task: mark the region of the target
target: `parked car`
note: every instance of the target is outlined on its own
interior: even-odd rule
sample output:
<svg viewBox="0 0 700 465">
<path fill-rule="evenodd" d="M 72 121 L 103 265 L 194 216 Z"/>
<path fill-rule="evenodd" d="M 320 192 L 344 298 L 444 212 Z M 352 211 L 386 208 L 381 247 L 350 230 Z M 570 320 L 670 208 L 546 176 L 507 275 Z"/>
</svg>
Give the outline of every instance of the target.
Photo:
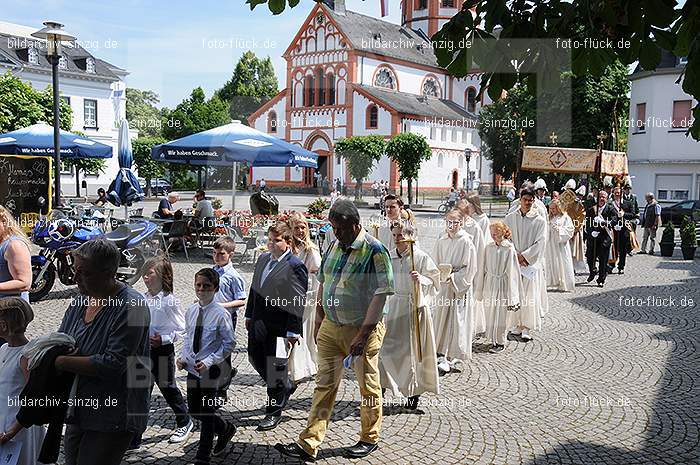
<svg viewBox="0 0 700 465">
<path fill-rule="evenodd" d="M 156 196 L 160 195 L 164 195 L 172 191 L 172 187 L 170 183 L 166 180 L 161 178 L 155 178 L 151 180 L 151 194 Z M 146 180 L 139 177 L 139 183 L 142 189 L 145 191 L 146 185 Z"/>
<path fill-rule="evenodd" d="M 683 216 L 687 216 L 692 219 L 695 218 L 697 220 L 700 213 L 700 200 L 686 200 L 670 206 L 662 208 L 661 213 L 662 222 L 665 223 L 670 220 L 675 226 L 680 226 Z"/>
</svg>

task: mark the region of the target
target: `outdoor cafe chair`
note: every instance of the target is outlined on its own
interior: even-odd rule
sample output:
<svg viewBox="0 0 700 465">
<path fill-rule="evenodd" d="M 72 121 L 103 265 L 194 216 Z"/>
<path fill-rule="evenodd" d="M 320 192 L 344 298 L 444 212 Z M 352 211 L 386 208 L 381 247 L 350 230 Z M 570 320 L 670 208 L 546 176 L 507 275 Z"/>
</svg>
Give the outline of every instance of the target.
<svg viewBox="0 0 700 465">
<path fill-rule="evenodd" d="M 166 255 L 170 255 L 170 249 L 173 243 L 179 243 L 182 247 L 184 251 L 186 259 L 189 261 L 186 239 L 187 231 L 187 222 L 184 220 L 176 220 L 171 223 L 169 230 L 161 232 L 161 236 L 165 245 L 165 251 Z"/>
</svg>

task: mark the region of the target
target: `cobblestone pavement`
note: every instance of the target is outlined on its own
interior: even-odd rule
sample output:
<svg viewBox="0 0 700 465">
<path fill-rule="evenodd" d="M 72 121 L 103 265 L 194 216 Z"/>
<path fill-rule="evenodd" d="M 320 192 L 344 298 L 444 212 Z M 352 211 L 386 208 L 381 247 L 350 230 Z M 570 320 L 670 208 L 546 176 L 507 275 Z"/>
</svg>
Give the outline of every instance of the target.
<svg viewBox="0 0 700 465">
<path fill-rule="evenodd" d="M 698 303 L 700 299 L 700 264 L 679 259 L 643 255 L 630 258 L 624 275 L 610 275 L 604 290 L 584 283 L 584 276 L 578 276 L 575 293 L 550 292 L 550 311 L 532 342 L 509 341 L 503 354 L 489 354 L 485 345 L 475 344 L 473 360 L 457 372 L 441 378 L 441 395 L 425 395 L 419 413 L 407 414 L 394 407 L 386 407 L 380 449 L 365 460 L 354 462 L 372 464 L 520 464 L 679 464 L 700 463 L 700 446 L 698 437 L 700 361 L 698 357 Z M 246 359 L 244 330 L 239 322 L 234 362 L 239 370 L 231 388 L 225 415 L 240 427 L 230 450 L 212 463 L 269 464 L 296 463 L 284 459 L 272 448 L 276 442 L 292 442 L 305 424 L 313 389 L 313 381 L 300 385 L 281 424 L 274 432 L 256 432 L 255 425 L 261 417 L 265 388 Z M 175 425 L 174 418 L 156 388 L 153 398 L 151 415 L 143 449 L 127 458 L 128 464 L 186 464 L 193 460 L 198 434 L 194 434 L 184 446 L 166 442 Z M 328 434 L 319 455 L 320 463 L 352 463 L 342 456 L 343 447 L 356 443 L 359 430 L 359 391 L 351 373 L 342 383 Z M 36 318 L 30 329 L 31 337 L 55 330 L 74 291 L 61 290 L 35 306 Z M 210 264 L 202 254 L 194 254 L 188 264 L 183 257 L 175 257 L 176 295 L 186 302 L 193 301 L 192 281 L 195 270 Z M 428 227 L 421 229 L 421 244 L 430 251 L 438 230 Z M 245 279 L 251 280 L 252 266 L 241 267 Z M 423 215 L 420 220 L 435 218 Z"/>
</svg>

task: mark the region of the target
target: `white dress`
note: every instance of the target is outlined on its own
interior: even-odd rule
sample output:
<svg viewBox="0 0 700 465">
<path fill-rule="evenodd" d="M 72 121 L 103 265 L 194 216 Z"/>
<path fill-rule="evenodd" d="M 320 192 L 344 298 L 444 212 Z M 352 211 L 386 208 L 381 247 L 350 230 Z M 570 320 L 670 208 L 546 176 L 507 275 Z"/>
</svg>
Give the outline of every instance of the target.
<svg viewBox="0 0 700 465">
<path fill-rule="evenodd" d="M 441 284 L 433 306 L 435 310 L 434 315 L 436 343 L 436 352 L 447 357 L 460 360 L 471 359 L 473 332 L 473 310 L 474 304 L 472 286 L 477 267 L 476 262 L 476 250 L 468 233 L 461 229 L 452 237 L 444 232 L 436 243 L 433 258 L 436 265 L 447 264 L 452 266 L 452 280 Z"/>
<path fill-rule="evenodd" d="M 503 240 L 499 246 L 493 241 L 486 245 L 484 266 L 477 272 L 474 285 L 476 298 L 483 301 L 486 318 L 486 337 L 496 344 L 505 345 L 507 330 L 517 322 L 517 312 L 507 312 L 507 307 L 516 305 L 520 303 L 520 273 L 516 250 L 509 240 Z"/>
<path fill-rule="evenodd" d="M 302 322 L 303 334 L 298 343 L 292 349 L 289 360 L 288 369 L 293 382 L 297 383 L 302 380 L 313 377 L 317 371 L 317 347 L 313 337 L 316 315 L 316 295 L 319 284 L 315 273 L 308 272 L 309 279 Z M 307 269 L 316 269 L 320 268 L 321 258 L 317 248 L 312 248 L 309 252 L 302 250 L 297 257 L 304 263 Z"/>
<path fill-rule="evenodd" d="M 546 275 L 548 287 L 552 287 L 563 291 L 570 292 L 574 290 L 575 284 L 575 279 L 573 262 L 570 247 L 570 240 L 574 234 L 574 226 L 572 221 L 568 214 L 565 213 L 559 216 L 551 218 L 549 224 L 549 236 L 546 248 Z"/>
<path fill-rule="evenodd" d="M 14 424 L 16 416 L 19 411 L 19 407 L 17 401 L 11 406 L 12 401 L 17 400 L 26 382 L 20 366 L 20 360 L 21 352 L 24 346 L 14 347 L 4 344 L 0 349 L 0 426 L 4 432 Z M 29 428 L 22 428 L 13 439 L 12 442 L 18 442 L 22 444 L 19 457 L 18 465 L 34 465 L 38 463 L 38 458 L 45 433 L 44 426 L 33 426 Z"/>
<path fill-rule="evenodd" d="M 470 236 L 475 247 L 476 251 L 476 263 L 477 269 L 481 269 L 483 266 L 483 258 L 486 241 L 484 239 L 483 231 L 480 225 L 475 220 L 468 216 L 465 220 L 463 228 Z M 474 314 L 473 321 L 473 335 L 484 333 L 486 329 L 485 322 L 484 309 L 479 299 L 476 299 L 473 310 Z"/>
<path fill-rule="evenodd" d="M 432 313 L 428 303 L 429 297 L 434 294 L 439 282 L 439 271 L 433 261 L 425 252 L 414 246 L 414 259 L 416 270 L 420 275 L 419 282 L 418 307 L 422 357 L 419 362 L 416 336 L 413 292 L 414 283 L 410 276 L 411 270 L 411 261 L 408 250 L 403 256 L 399 256 L 397 250 L 393 249 L 390 254 L 392 262 L 395 294 L 387 297 L 386 331 L 379 357 L 379 363 L 381 386 L 392 390 L 393 394 L 406 397 L 417 396 L 427 392 L 439 393 L 439 387 L 435 339 Z"/>
<path fill-rule="evenodd" d="M 511 231 L 513 244 L 517 252 L 521 253 L 529 263 L 532 274 L 528 277 L 521 275 L 522 291 L 520 296 L 521 308 L 519 312 L 519 324 L 531 330 L 539 330 L 541 326 L 541 320 L 548 310 L 548 300 L 547 296 L 544 258 L 546 249 L 547 225 L 546 221 L 534 207 L 524 217 L 519 209 L 505 216 L 505 222 Z"/>
</svg>

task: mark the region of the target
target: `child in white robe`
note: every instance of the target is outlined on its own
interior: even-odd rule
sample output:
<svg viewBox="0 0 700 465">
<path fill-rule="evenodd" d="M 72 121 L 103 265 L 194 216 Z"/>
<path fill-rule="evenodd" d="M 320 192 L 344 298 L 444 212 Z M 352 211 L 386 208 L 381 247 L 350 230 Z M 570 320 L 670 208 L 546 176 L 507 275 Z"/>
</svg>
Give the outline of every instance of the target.
<svg viewBox="0 0 700 465">
<path fill-rule="evenodd" d="M 463 222 L 463 229 L 469 234 L 476 249 L 477 263 L 477 269 L 481 269 L 483 265 L 484 248 L 486 244 L 484 237 L 484 233 L 481 227 L 470 215 L 475 210 L 467 200 L 459 200 L 456 204 L 455 208 L 459 210 L 462 214 Z M 483 304 L 477 298 L 474 304 L 473 331 L 474 336 L 486 333 L 485 320 Z"/>
<path fill-rule="evenodd" d="M 446 214 L 446 230 L 439 238 L 435 245 L 433 258 L 441 273 L 441 281 L 439 291 L 435 301 L 435 332 L 439 372 L 446 373 L 450 371 L 456 361 L 460 360 L 471 359 L 473 332 L 473 299 L 472 286 L 477 267 L 476 249 L 469 234 L 462 229 L 463 223 L 462 216 L 459 210 L 454 209 Z"/>
<path fill-rule="evenodd" d="M 573 291 L 575 286 L 575 278 L 573 261 L 570 246 L 570 240 L 574 234 L 574 225 L 569 215 L 562 211 L 558 201 L 553 201 L 550 205 L 549 216 L 548 239 L 546 244 L 545 265 L 547 283 L 548 287 L 555 288 L 562 291 L 569 292 Z"/>
<path fill-rule="evenodd" d="M 520 305 L 520 274 L 517 253 L 511 241 L 511 233 L 508 227 L 502 222 L 495 222 L 490 224 L 490 233 L 492 240 L 486 246 L 483 267 L 479 270 L 475 279 L 475 297 L 483 302 L 486 319 L 486 338 L 492 342 L 491 353 L 499 353 L 504 350 L 508 329 L 512 326 L 515 314 Z"/>
<path fill-rule="evenodd" d="M 379 359 L 380 378 L 382 387 L 391 389 L 394 395 L 400 395 L 408 399 L 406 407 L 411 410 L 416 410 L 420 395 L 426 392 L 439 393 L 437 362 L 432 312 L 427 302 L 439 284 L 439 270 L 431 258 L 413 243 L 413 261 L 416 271 L 411 271 L 412 263 L 408 240 L 414 240 L 414 229 L 408 222 L 392 226 L 394 241 L 397 245 L 390 253 L 394 277 L 395 294 L 387 298 L 387 313 L 385 319 L 386 331 Z M 421 355 L 419 359 L 415 322 L 415 312 L 417 308 L 418 313 L 421 342 Z"/>
</svg>

